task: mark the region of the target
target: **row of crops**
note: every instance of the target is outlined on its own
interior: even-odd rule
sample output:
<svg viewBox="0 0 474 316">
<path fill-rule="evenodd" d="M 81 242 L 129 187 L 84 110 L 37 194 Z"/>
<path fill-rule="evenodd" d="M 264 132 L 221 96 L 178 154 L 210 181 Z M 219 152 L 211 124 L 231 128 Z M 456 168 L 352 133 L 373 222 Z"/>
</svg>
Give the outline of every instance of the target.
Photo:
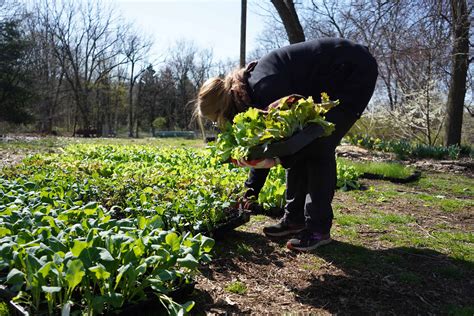
<svg viewBox="0 0 474 316">
<path fill-rule="evenodd" d="M 229 210 L 245 189 L 243 185 L 248 172 L 228 164 L 214 165 L 207 149 L 153 148 L 142 146 L 104 146 L 83 144 L 67 146 L 62 153 L 31 156 L 16 166 L 2 169 L 0 183 L 0 282 L 3 299 L 11 294 L 14 304 L 33 314 L 58 314 L 67 315 L 77 312 L 90 315 L 119 310 L 150 297 L 158 298 L 171 315 L 190 311 L 194 302 L 177 303 L 172 298 L 175 292 L 190 282 L 201 264 L 209 262 L 214 240 L 208 237 L 215 227 L 227 219 Z M 260 196 L 260 203 L 267 208 L 282 206 L 284 194 L 284 169 L 275 167 Z M 357 174 L 340 164 L 338 171 L 338 186 L 354 186 Z"/>
</svg>

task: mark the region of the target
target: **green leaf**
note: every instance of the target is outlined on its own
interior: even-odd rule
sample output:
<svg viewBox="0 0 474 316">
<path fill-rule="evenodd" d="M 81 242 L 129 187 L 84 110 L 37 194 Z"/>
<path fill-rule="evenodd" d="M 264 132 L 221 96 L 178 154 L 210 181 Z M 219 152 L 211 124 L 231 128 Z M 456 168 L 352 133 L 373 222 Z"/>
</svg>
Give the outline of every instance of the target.
<svg viewBox="0 0 474 316">
<path fill-rule="evenodd" d="M 9 284 L 14 285 L 23 285 L 25 281 L 25 274 L 19 270 L 15 268 L 14 268 L 10 270 L 7 276 L 6 282 Z"/>
<path fill-rule="evenodd" d="M 205 254 L 201 256 L 200 261 L 204 263 L 210 263 L 212 260 L 211 256 L 207 255 L 209 254 Z"/>
<path fill-rule="evenodd" d="M 176 274 L 174 272 L 167 270 L 162 270 L 156 275 L 159 279 L 160 281 L 164 282 L 172 280 L 176 277 Z"/>
<path fill-rule="evenodd" d="M 69 288 L 72 290 L 73 289 L 81 282 L 85 274 L 84 267 L 82 261 L 78 259 L 76 259 L 69 262 L 65 278 Z"/>
<path fill-rule="evenodd" d="M 85 214 L 89 216 L 94 215 L 97 211 L 98 207 L 98 203 L 96 202 L 90 202 L 84 206 L 83 209 Z"/>
<path fill-rule="evenodd" d="M 165 307 L 170 315 L 177 316 L 181 316 L 186 314 L 190 312 L 194 305 L 194 302 L 192 301 L 187 302 L 183 304 L 179 304 L 173 301 L 172 299 L 165 295 L 160 295 L 160 299 L 162 303 Z"/>
<path fill-rule="evenodd" d="M 161 216 L 159 215 L 155 215 L 157 216 L 153 216 L 148 224 L 148 228 L 149 227 L 152 229 L 163 228 L 164 224 L 164 223 Z"/>
<path fill-rule="evenodd" d="M 147 223 L 147 219 L 145 217 L 141 216 L 140 217 L 139 216 L 137 220 L 138 226 L 138 228 L 142 230 L 145 229 Z"/>
<path fill-rule="evenodd" d="M 135 268 L 135 273 L 137 277 L 144 274 L 145 273 L 147 268 L 147 264 L 146 263 L 142 263 L 142 264 Z"/>
<path fill-rule="evenodd" d="M 71 250 L 72 254 L 76 257 L 80 257 L 79 256 L 84 249 L 88 247 L 88 243 L 86 241 L 74 240 L 74 245 L 72 249 Z"/>
<path fill-rule="evenodd" d="M 44 278 L 46 278 L 50 271 L 52 266 L 53 262 L 48 262 L 42 266 L 38 271 L 39 274 Z"/>
<path fill-rule="evenodd" d="M 118 274 L 116 278 L 115 283 L 114 289 L 116 289 L 118 286 L 121 280 L 121 279 L 126 272 L 133 266 L 131 265 L 133 264 L 129 263 L 126 265 L 122 266 L 117 270 Z"/>
<path fill-rule="evenodd" d="M 187 254 L 184 258 L 178 258 L 177 261 L 181 267 L 185 267 L 191 269 L 191 270 L 196 268 L 199 264 L 197 260 L 191 254 Z"/>
<path fill-rule="evenodd" d="M 5 236 L 11 235 L 11 230 L 7 228 L 3 227 L 0 227 L 0 238 L 4 237 Z"/>
<path fill-rule="evenodd" d="M 192 309 L 194 307 L 195 303 L 194 301 L 189 301 L 181 305 L 182 309 L 187 313 L 189 313 Z"/>
<path fill-rule="evenodd" d="M 105 306 L 106 300 L 107 299 L 103 296 L 94 296 L 92 299 L 92 307 L 95 313 L 100 314 L 102 314 Z"/>
<path fill-rule="evenodd" d="M 205 252 L 210 252 L 212 249 L 215 243 L 214 239 L 204 236 L 202 236 L 201 239 L 201 249 Z"/>
<path fill-rule="evenodd" d="M 146 203 L 147 201 L 147 196 L 145 194 L 141 194 L 140 197 L 140 201 L 142 205 Z"/>
<path fill-rule="evenodd" d="M 141 238 L 140 238 L 136 240 L 135 241 L 133 245 L 133 249 L 132 247 L 133 252 L 137 258 L 140 258 L 145 252 L 145 246 Z"/>
<path fill-rule="evenodd" d="M 99 280 L 105 280 L 109 278 L 111 274 L 109 273 L 103 265 L 99 264 L 99 265 L 89 268 L 90 271 L 94 273 L 96 278 Z"/>
<path fill-rule="evenodd" d="M 170 245 L 172 250 L 172 251 L 176 251 L 180 249 L 180 239 L 176 233 L 172 232 L 168 234 L 167 234 L 165 238 L 166 244 Z"/>
<path fill-rule="evenodd" d="M 115 308 L 121 308 L 124 302 L 124 297 L 122 294 L 118 293 L 111 293 L 105 296 L 105 300 L 112 306 Z"/>
<path fill-rule="evenodd" d="M 101 260 L 106 261 L 113 261 L 115 260 L 108 250 L 104 248 L 98 247 L 97 248 L 99 251 L 99 256 Z"/>
</svg>

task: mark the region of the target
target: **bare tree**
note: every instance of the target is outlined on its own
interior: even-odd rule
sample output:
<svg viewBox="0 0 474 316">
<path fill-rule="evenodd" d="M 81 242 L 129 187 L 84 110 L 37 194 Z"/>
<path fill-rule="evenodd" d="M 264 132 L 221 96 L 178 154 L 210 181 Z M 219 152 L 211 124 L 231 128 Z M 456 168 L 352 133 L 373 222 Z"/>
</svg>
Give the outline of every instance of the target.
<svg viewBox="0 0 474 316">
<path fill-rule="evenodd" d="M 312 0 L 310 6 L 305 10 L 306 12 L 304 19 L 306 26 L 305 31 L 308 38 L 331 37 L 352 38 L 353 36 L 354 28 L 351 20 L 346 17 L 350 15 L 351 5 L 350 0 L 324 0 L 320 1 Z"/>
<path fill-rule="evenodd" d="M 65 69 L 63 68 L 55 57 L 54 52 L 57 43 L 53 35 L 49 5 L 47 1 L 43 3 L 35 3 L 25 23 L 29 34 L 29 38 L 32 44 L 32 48 L 29 58 L 29 63 L 30 71 L 36 75 L 33 84 L 37 101 L 37 114 L 40 120 L 39 125 L 40 130 L 45 133 L 52 133 L 54 122 L 59 117 L 60 113 L 59 109 L 61 100 L 65 95 L 67 88 L 64 84 Z"/>
<path fill-rule="evenodd" d="M 152 45 L 152 40 L 139 36 L 137 32 L 130 28 L 129 28 L 127 33 L 121 35 L 125 37 L 122 40 L 124 46 L 123 49 L 123 53 L 129 66 L 128 79 L 129 94 L 128 97 L 129 133 L 128 137 L 133 137 L 134 122 L 136 125 L 136 131 L 135 136 L 138 137 L 138 124 L 139 126 L 138 118 L 134 114 L 134 88 L 137 80 L 145 70 L 145 64 L 141 64 L 147 56 Z M 138 71 L 136 67 L 140 67 Z"/>
<path fill-rule="evenodd" d="M 54 52 L 65 72 L 65 78 L 69 84 L 72 91 L 77 109 L 76 113 L 80 115 L 83 127 L 87 130 L 93 127 L 91 119 L 92 107 L 91 99 L 96 85 L 115 68 L 127 61 L 121 54 L 120 43 L 122 30 L 114 25 L 118 25 L 112 8 L 106 8 L 100 0 L 91 0 L 87 2 L 74 2 L 70 0 L 66 0 L 60 3 L 54 2 L 50 8 L 50 15 L 52 19 L 51 29 L 57 44 L 54 48 Z"/>
<path fill-rule="evenodd" d="M 289 41 L 291 44 L 305 41 L 305 35 L 297 13 L 295 7 L 294 0 L 271 0 L 281 19 L 285 28 Z"/>
</svg>

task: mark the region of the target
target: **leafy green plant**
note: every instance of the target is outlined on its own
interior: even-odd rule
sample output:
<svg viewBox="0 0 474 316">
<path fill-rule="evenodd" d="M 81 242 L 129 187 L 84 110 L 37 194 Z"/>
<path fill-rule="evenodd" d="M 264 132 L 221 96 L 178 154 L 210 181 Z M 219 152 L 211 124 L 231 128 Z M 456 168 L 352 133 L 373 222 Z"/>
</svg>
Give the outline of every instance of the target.
<svg viewBox="0 0 474 316">
<path fill-rule="evenodd" d="M 7 303 L 3 302 L 0 302 L 0 315 L 5 316 L 10 316 L 11 314 L 9 309 Z"/>
<path fill-rule="evenodd" d="M 230 284 L 226 286 L 225 290 L 228 292 L 241 295 L 246 294 L 247 290 L 248 290 L 246 285 L 243 283 L 239 281 L 233 281 L 235 282 L 231 282 Z"/>
<path fill-rule="evenodd" d="M 78 305 L 89 314 L 96 314 L 112 309 L 120 308 L 125 304 L 142 300 L 150 293 L 154 292 L 170 308 L 176 309 L 178 305 L 170 300 L 167 294 L 184 282 L 195 272 L 200 262 L 210 262 L 209 254 L 215 241 L 199 234 L 194 236 L 189 233 L 181 235 L 163 229 L 163 222 L 159 215 L 126 219 L 113 219 L 111 211 L 105 209 L 94 202 L 81 206 L 69 206 L 61 209 L 35 202 L 39 199 L 37 194 L 28 194 L 29 198 L 21 201 L 16 200 L 3 205 L 0 212 L 0 221 L 2 225 L 0 268 L 10 270 L 5 280 L 11 291 L 18 292 L 16 301 L 27 306 L 31 311 L 38 313 L 46 303 L 50 315 L 56 313 L 59 307 L 62 314 L 67 314 Z M 2 190 L 13 187 L 18 188 L 15 183 L 2 183 Z M 30 204 L 30 209 L 22 210 L 18 207 L 25 203 Z M 190 303 L 182 306 L 183 310 L 189 308 Z"/>
<path fill-rule="evenodd" d="M 341 159 L 344 163 L 344 165 L 349 166 L 354 168 L 358 174 L 362 174 L 367 173 L 379 175 L 386 177 L 401 179 L 408 177 L 414 173 L 415 169 L 411 167 L 407 167 L 399 163 L 389 162 L 358 162 L 345 159 Z"/>
<path fill-rule="evenodd" d="M 190 281 L 200 262 L 208 262 L 213 240 L 201 235 L 188 233 L 200 222 L 213 223 L 228 200 L 222 195 L 211 195 L 203 181 L 214 179 L 211 184 L 219 193 L 221 175 L 203 180 L 203 174 L 193 170 L 190 161 L 205 161 L 209 159 L 196 159 L 196 152 L 180 153 L 173 151 L 147 150 L 143 147 L 128 147 L 114 146 L 106 147 L 78 145 L 66 148 L 61 156 L 55 154 L 30 157 L 18 166 L 6 170 L 0 181 L 0 271 L 6 271 L 3 283 L 18 294 L 15 301 L 33 313 L 43 312 L 68 314 L 79 308 L 90 315 L 107 312 L 141 300 L 155 292 L 171 314 L 187 311 L 193 306 L 192 301 L 180 306 L 167 295 Z M 195 200 L 182 198 L 174 206 L 171 202 L 175 193 L 182 197 L 193 191 Z M 214 220 L 205 209 L 215 209 Z M 158 204 L 163 194 L 170 196 Z M 165 167 L 152 173 L 154 167 Z M 187 211 L 179 209 L 187 203 Z"/>
<path fill-rule="evenodd" d="M 359 135 L 354 135 L 346 137 L 346 139 L 349 143 L 369 149 L 395 153 L 398 159 L 420 158 L 443 159 L 458 159 L 463 156 L 472 156 L 472 149 L 468 145 L 460 146 L 455 145 L 446 147 L 442 146 L 434 146 L 414 143 L 403 140 L 384 140 L 382 139 Z"/>
<path fill-rule="evenodd" d="M 218 161 L 224 162 L 231 158 L 237 159 L 246 158 L 249 154 L 252 147 L 266 144 L 282 140 L 291 136 L 296 132 L 301 130 L 309 124 L 318 124 L 324 128 L 324 135 L 328 135 L 332 133 L 334 129 L 334 124 L 326 121 L 324 116 L 327 111 L 337 105 L 339 101 L 331 101 L 326 93 L 322 93 L 322 103 L 315 103 L 311 97 L 298 99 L 293 96 L 282 98 L 276 106 L 271 106 L 265 111 L 254 108 L 250 108 L 245 112 L 237 114 L 233 120 L 233 124 L 227 123 L 223 132 L 220 133 L 214 146 L 214 151 Z"/>
<path fill-rule="evenodd" d="M 157 129 L 162 129 L 166 126 L 167 120 L 165 117 L 156 117 L 153 121 L 152 126 Z"/>
<path fill-rule="evenodd" d="M 360 174 L 354 167 L 338 161 L 337 166 L 337 180 L 336 187 L 343 191 L 355 190 L 360 188 L 360 185 L 358 181 Z"/>
</svg>

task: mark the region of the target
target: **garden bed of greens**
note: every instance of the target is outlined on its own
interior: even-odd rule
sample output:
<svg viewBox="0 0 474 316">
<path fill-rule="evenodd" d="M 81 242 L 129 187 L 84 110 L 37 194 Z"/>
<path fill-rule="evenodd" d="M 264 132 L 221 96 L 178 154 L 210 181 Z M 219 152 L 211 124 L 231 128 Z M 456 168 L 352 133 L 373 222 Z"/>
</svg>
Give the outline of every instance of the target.
<svg viewBox="0 0 474 316">
<path fill-rule="evenodd" d="M 421 176 L 421 172 L 412 167 L 407 167 L 402 164 L 394 162 L 379 162 L 373 161 L 363 162 L 353 161 L 346 159 L 340 159 L 340 163 L 342 163 L 347 166 L 353 167 L 359 175 L 360 178 L 384 180 L 390 181 L 396 183 L 407 183 L 417 181 Z"/>
<path fill-rule="evenodd" d="M 243 193 L 247 170 L 228 163 L 215 163 L 210 150 L 202 148 L 155 147 L 139 145 L 72 144 L 54 152 L 29 156 L 18 164 L 1 169 L 0 189 L 0 301 L 11 302 L 31 314 L 69 314 L 79 310 L 84 314 L 94 314 L 128 310 L 145 302 L 156 301 L 172 314 L 191 310 L 194 304 L 178 294 L 192 283 L 200 265 L 209 262 L 214 240 L 209 237 L 221 238 L 228 231 L 248 221 L 250 215 L 244 211 L 234 212 L 232 207 Z M 258 201 L 265 212 L 284 207 L 285 172 L 282 167 L 272 168 Z M 338 187 L 343 190 L 359 187 L 357 169 L 339 160 L 338 167 Z"/>
</svg>

